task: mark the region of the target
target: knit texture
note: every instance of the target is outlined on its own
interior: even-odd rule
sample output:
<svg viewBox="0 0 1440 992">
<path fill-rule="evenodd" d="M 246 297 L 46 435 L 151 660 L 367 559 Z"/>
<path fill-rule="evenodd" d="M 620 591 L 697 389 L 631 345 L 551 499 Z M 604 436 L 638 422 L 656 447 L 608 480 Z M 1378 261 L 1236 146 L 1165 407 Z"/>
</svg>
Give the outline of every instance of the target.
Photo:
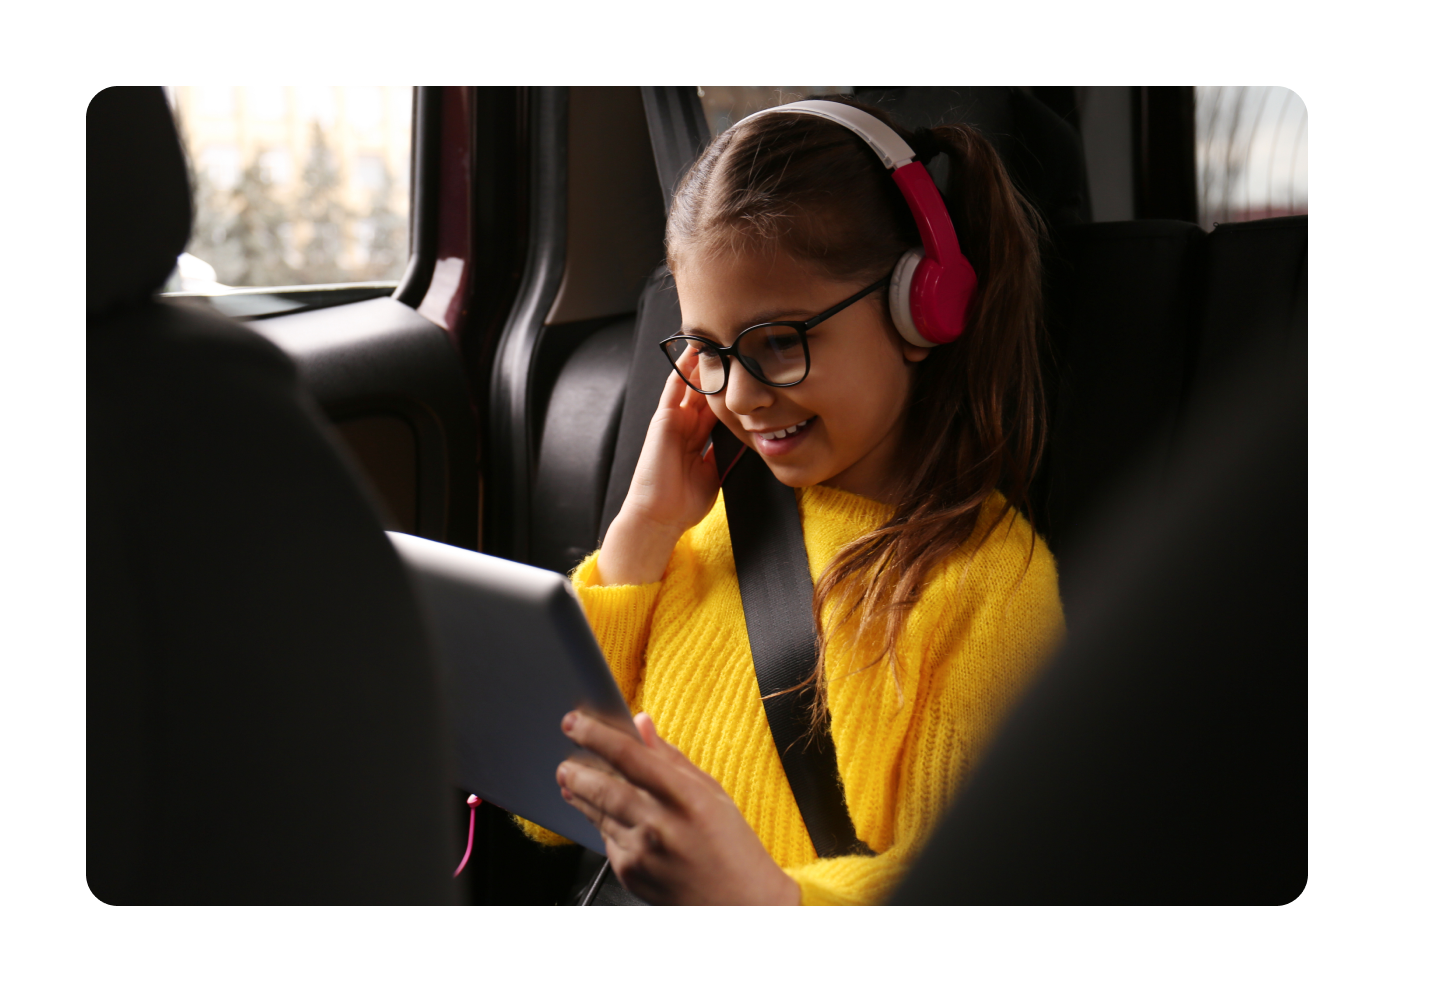
<svg viewBox="0 0 1440 992">
<path fill-rule="evenodd" d="M 985 506 L 974 538 L 933 570 L 899 640 L 896 668 L 875 660 L 875 644 L 857 646 L 842 638 L 833 641 L 826 664 L 833 734 L 848 809 L 859 836 L 877 855 L 818 859 L 792 794 L 770 732 L 753 669 L 722 494 L 709 514 L 678 541 L 661 581 L 643 586 L 599 586 L 595 554 L 574 571 L 573 581 L 601 648 L 633 712 L 649 712 L 659 732 L 724 787 L 777 863 L 800 884 L 804 904 L 868 904 L 883 901 L 925 841 L 1008 706 L 1064 632 L 1053 557 L 1025 519 L 994 494 Z M 883 525 L 893 512 L 885 504 L 819 485 L 797 491 L 812 579 L 816 580 L 844 544 Z M 521 820 L 528 835 L 544 843 L 564 842 L 559 836 Z M 991 521 L 1004 516 L 989 538 L 980 542 Z"/>
</svg>

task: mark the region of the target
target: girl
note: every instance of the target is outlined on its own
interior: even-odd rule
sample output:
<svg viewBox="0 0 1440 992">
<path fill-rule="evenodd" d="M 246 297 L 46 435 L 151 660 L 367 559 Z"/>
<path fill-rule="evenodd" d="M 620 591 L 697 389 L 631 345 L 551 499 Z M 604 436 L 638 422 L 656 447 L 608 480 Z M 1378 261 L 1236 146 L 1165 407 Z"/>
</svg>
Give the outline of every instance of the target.
<svg viewBox="0 0 1440 992">
<path fill-rule="evenodd" d="M 575 711 L 561 725 L 570 738 L 607 759 L 609 770 L 567 760 L 556 772 L 562 795 L 601 829 L 613 869 L 626 887 L 646 901 L 673 903 L 868 903 L 881 901 L 917 853 L 1003 711 L 1063 629 L 1053 560 L 1022 514 L 1043 434 L 1036 337 L 1040 305 L 1037 222 L 979 132 L 964 126 L 906 133 L 875 109 L 860 108 L 894 128 L 923 160 L 942 150 L 951 160 L 950 216 L 979 281 L 959 339 L 931 349 L 901 336 L 888 305 L 887 275 L 921 240 L 914 217 L 879 155 L 851 130 L 828 119 L 780 109 L 745 119 L 714 139 L 679 186 L 667 225 L 667 260 L 677 287 L 686 337 L 667 351 L 675 365 L 650 426 L 628 497 L 599 550 L 578 567 L 572 578 L 619 685 L 630 701 L 642 742 Z M 772 740 L 753 669 L 714 456 L 705 443 L 717 420 L 757 453 L 779 480 L 796 489 L 811 571 L 820 651 L 816 674 L 855 832 L 876 855 L 817 858 Z M 720 354 L 745 331 L 769 320 L 803 321 L 830 312 L 802 330 L 809 362 L 748 365 Z M 755 338 L 735 352 L 755 356 Z"/>
</svg>

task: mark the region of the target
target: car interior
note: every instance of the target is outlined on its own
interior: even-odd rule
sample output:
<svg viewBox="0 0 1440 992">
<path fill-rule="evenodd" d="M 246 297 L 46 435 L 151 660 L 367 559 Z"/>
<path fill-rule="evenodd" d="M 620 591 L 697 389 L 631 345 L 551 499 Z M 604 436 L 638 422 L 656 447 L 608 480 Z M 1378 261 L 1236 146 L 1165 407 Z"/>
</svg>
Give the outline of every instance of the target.
<svg viewBox="0 0 1440 992">
<path fill-rule="evenodd" d="M 188 185 L 160 90 L 106 89 L 89 107 L 89 244 L 90 770 L 115 769 L 122 826 L 91 820 L 88 861 L 92 890 L 106 902 L 443 902 L 550 905 L 571 900 L 595 866 L 578 848 L 543 848 L 525 839 L 504 809 L 480 806 L 468 870 L 449 880 L 466 840 L 466 796 L 445 779 L 443 704 L 420 625 L 381 527 L 566 573 L 597 547 L 621 506 L 669 366 L 656 343 L 679 327 L 679 301 L 663 260 L 667 196 L 711 136 L 712 121 L 698 87 L 415 87 L 409 261 L 398 284 L 155 294 L 186 243 Z M 1108 122 L 1071 87 L 851 87 L 909 127 L 964 121 L 985 133 L 1045 223 L 1045 392 L 1050 428 L 1033 499 L 1034 523 L 1055 554 L 1065 604 L 1102 600 L 1095 589 L 1154 587 L 1185 555 L 1186 518 L 1156 494 L 1199 492 L 1199 466 L 1222 463 L 1235 473 L 1280 461 L 1213 454 L 1237 431 L 1232 412 L 1276 394 L 1303 408 L 1307 307 L 1307 217 L 1301 214 L 1200 227 L 1195 196 L 1194 109 L 1189 87 L 1134 88 Z M 1023 888 L 964 874 L 964 851 L 1002 848 L 1015 831 L 960 814 L 935 837 L 926 887 L 901 886 L 899 902 L 1289 901 L 1304 887 L 1305 599 L 1281 595 L 1245 628 L 1283 631 L 1242 657 L 1278 672 L 1258 748 L 1300 739 L 1268 773 L 1300 780 L 1270 818 L 1286 856 L 1282 882 L 1108 887 L 1096 876 Z M 204 779 L 239 775 L 268 800 L 221 837 L 202 823 Z M 1064 682 L 1018 713 L 995 768 L 1030 769 L 1027 746 L 1066 712 Z M 189 357 L 174 343 L 186 323 L 247 327 L 261 338 Z M 1123 612 L 1076 624 L 1075 655 L 1102 654 L 1134 625 Z M 1214 601 L 1186 593 L 1151 615 L 1173 616 L 1266 596 L 1254 581 Z M 261 683 L 240 709 L 224 701 L 252 653 L 267 658 Z M 1140 672 L 1173 645 L 1180 620 L 1130 651 Z M 246 451 L 233 425 L 273 419 L 274 447 Z M 1148 781 L 1159 773 L 1120 744 L 1109 753 L 1119 774 Z M 198 649 L 228 658 L 207 681 L 186 675 L 183 659 Z M 1136 550 L 1130 572 L 1095 550 L 1098 533 Z M 143 630 L 95 589 L 132 589 Z M 308 572 L 291 566 L 306 541 L 322 549 L 331 567 Z M 263 625 L 281 614 L 308 631 L 285 642 Z M 1096 221 L 1097 205 L 1122 198 L 1130 219 Z M 1176 557 L 1140 563 L 1144 550 L 1174 539 Z M 1009 786 L 979 776 L 967 795 L 1002 795 Z M 240 741 L 266 750 L 257 768 L 237 758 Z M 1159 507 L 1116 520 L 1141 492 Z M 237 557 L 247 560 L 247 581 L 219 578 Z M 1070 696 L 1115 701 L 1102 682 Z M 1158 736 L 1150 754 L 1195 743 Z M 1193 556 L 1195 576 L 1229 567 Z M 1294 499 L 1291 475 L 1266 500 Z M 1078 817 L 1076 800 L 1044 815 Z M 213 862 L 213 844 L 244 853 Z M 1275 444 L 1294 455 L 1294 429 Z"/>
</svg>

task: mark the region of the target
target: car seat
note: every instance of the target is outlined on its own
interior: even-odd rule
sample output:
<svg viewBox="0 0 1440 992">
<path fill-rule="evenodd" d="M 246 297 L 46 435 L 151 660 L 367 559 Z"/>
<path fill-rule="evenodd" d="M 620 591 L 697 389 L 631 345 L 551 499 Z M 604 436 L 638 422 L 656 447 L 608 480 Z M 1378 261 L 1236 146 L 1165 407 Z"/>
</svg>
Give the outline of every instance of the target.
<svg viewBox="0 0 1440 992">
<path fill-rule="evenodd" d="M 376 505 L 279 349 L 249 329 L 201 308 L 154 299 L 189 237 L 191 209 L 183 155 L 163 92 L 157 88 L 111 88 L 94 97 L 87 114 L 87 455 L 86 873 L 93 894 L 111 904 L 447 903 L 456 900 L 451 874 L 457 853 L 438 677 L 408 580 L 381 527 Z"/>
<path fill-rule="evenodd" d="M 1194 427 L 1177 447 L 1170 476 L 1161 486 L 1138 477 L 1076 551 L 1074 596 L 1067 604 L 1069 641 L 1009 717 L 936 832 L 892 897 L 896 904 L 1283 904 L 1298 897 L 1307 880 L 1307 653 L 1306 388 L 1303 344 L 1278 356 L 1252 352 L 1194 411 Z"/>
</svg>

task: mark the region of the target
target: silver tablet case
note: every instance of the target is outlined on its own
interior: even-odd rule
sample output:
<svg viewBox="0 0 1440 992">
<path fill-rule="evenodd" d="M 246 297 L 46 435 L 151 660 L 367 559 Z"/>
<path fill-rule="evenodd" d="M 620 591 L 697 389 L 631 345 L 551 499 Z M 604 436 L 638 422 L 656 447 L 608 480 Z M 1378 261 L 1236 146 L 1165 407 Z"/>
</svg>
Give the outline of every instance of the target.
<svg viewBox="0 0 1440 992">
<path fill-rule="evenodd" d="M 411 572 L 430 625 L 446 682 L 445 700 L 456 735 L 458 784 L 481 798 L 603 854 L 604 840 L 581 813 L 561 798 L 554 771 L 564 758 L 581 751 L 559 730 L 561 717 L 579 706 L 637 735 L 629 712 L 568 580 L 557 573 L 391 531 L 389 537 Z"/>
</svg>

